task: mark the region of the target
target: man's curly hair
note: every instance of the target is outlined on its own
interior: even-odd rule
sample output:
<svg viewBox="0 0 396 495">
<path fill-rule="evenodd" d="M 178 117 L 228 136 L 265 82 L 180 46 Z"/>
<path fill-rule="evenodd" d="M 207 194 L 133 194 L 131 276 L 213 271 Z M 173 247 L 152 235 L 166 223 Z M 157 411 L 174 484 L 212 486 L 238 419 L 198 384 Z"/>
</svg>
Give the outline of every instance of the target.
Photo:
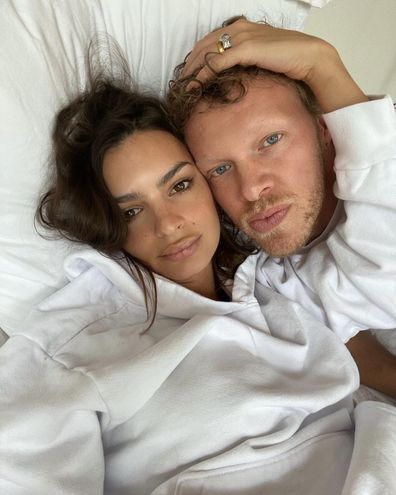
<svg viewBox="0 0 396 495">
<path fill-rule="evenodd" d="M 196 76 L 200 69 L 187 77 L 183 77 L 182 73 L 186 60 L 175 68 L 174 79 L 170 81 L 167 96 L 168 108 L 172 116 L 173 123 L 183 135 L 185 127 L 199 102 L 204 102 L 208 107 L 235 103 L 241 100 L 247 92 L 249 82 L 259 80 L 268 81 L 289 86 L 293 89 L 312 118 L 317 118 L 322 112 L 318 102 L 309 86 L 302 81 L 294 80 L 285 75 L 255 66 L 242 66 L 238 65 L 219 72 L 214 71 L 210 64 L 210 57 L 213 53 L 208 53 L 205 62 L 213 72 L 213 77 L 205 82 L 199 81 Z M 219 205 L 218 206 L 222 226 L 226 232 L 230 232 L 234 242 L 251 252 L 255 252 L 254 245 L 238 228 Z M 223 23 L 223 27 L 245 17 L 238 16 Z M 192 89 L 187 90 L 188 85 L 193 81 L 198 84 Z"/>
<path fill-rule="evenodd" d="M 174 79 L 170 81 L 167 97 L 169 108 L 176 125 L 182 132 L 198 103 L 204 102 L 209 106 L 215 106 L 235 103 L 241 100 L 247 92 L 249 82 L 259 80 L 267 80 L 293 88 L 309 114 L 315 117 L 321 114 L 321 109 L 310 87 L 302 81 L 294 80 L 283 74 L 276 73 L 256 66 L 242 66 L 238 65 L 214 74 L 214 77 L 204 82 L 197 80 L 195 74 L 182 78 L 181 73 L 185 63 L 182 63 L 175 70 Z M 191 90 L 185 89 L 193 81 L 199 84 Z"/>
<path fill-rule="evenodd" d="M 321 109 L 310 87 L 302 81 L 292 79 L 283 74 L 275 72 L 255 66 L 235 66 L 217 73 L 211 66 L 210 57 L 218 52 L 208 52 L 205 58 L 205 63 L 213 73 L 213 78 L 201 83 L 196 77 L 200 67 L 191 75 L 183 77 L 182 72 L 185 66 L 188 54 L 183 62 L 174 69 L 174 78 L 170 81 L 167 99 L 175 124 L 182 132 L 185 126 L 198 103 L 203 101 L 210 106 L 235 103 L 241 100 L 246 93 L 248 83 L 253 80 L 269 80 L 292 87 L 309 113 L 314 117 L 321 115 Z M 246 20 L 245 16 L 240 15 L 232 17 L 223 22 L 222 28 L 241 20 Z M 187 91 L 188 84 L 193 82 L 197 83 L 195 87 Z M 268 24 L 264 19 L 261 23 Z"/>
</svg>

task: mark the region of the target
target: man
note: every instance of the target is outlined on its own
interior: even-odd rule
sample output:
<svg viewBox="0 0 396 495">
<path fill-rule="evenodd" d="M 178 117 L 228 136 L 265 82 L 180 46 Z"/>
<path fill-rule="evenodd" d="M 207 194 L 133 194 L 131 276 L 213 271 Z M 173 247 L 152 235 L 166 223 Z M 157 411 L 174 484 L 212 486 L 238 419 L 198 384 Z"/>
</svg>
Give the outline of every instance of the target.
<svg viewBox="0 0 396 495">
<path fill-rule="evenodd" d="M 382 164 L 382 160 L 396 158 L 394 123 L 388 109 L 378 110 L 375 106 L 390 106 L 389 102 L 367 103 L 368 99 L 349 75 L 333 47 L 322 40 L 303 34 L 240 20 L 224 29 L 210 34 L 200 41 L 188 57 L 182 76 L 193 74 L 201 83 L 174 83 L 169 99 L 198 167 L 207 179 L 217 201 L 232 221 L 264 250 L 258 281 L 301 303 L 324 321 L 346 342 L 364 328 L 391 328 L 396 325 L 394 245 L 395 202 L 390 198 L 394 197 L 395 175 L 391 166 Z M 359 367 L 362 382 L 396 397 L 395 359 L 366 332 L 354 338 L 347 344 Z M 365 224 L 365 215 L 372 219 L 372 204 L 379 206 L 374 212 L 379 225 Z M 381 122 L 370 125 L 371 116 L 382 111 L 387 115 Z M 356 119 L 362 118 L 362 128 L 353 123 L 349 112 Z M 373 161 L 381 163 L 379 167 L 369 167 Z M 380 180 L 384 191 L 375 190 Z M 334 193 L 335 169 L 338 182 Z M 384 184 L 382 170 L 390 184 Z M 212 53 L 217 41 L 218 53 Z M 359 186 L 359 181 L 366 181 L 367 185 Z M 333 141 L 339 152 L 336 157 Z M 355 180 L 357 193 L 353 192 Z"/>
</svg>

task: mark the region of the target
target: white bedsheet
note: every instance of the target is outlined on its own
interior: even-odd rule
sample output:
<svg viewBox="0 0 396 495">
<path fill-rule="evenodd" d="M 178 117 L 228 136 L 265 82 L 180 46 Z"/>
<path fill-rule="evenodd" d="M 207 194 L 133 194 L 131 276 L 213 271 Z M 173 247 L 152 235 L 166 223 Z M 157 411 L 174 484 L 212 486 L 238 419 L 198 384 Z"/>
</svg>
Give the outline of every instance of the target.
<svg viewBox="0 0 396 495">
<path fill-rule="evenodd" d="M 124 51 L 134 77 L 139 84 L 150 87 L 156 93 L 164 90 L 176 64 L 180 63 L 197 38 L 218 26 L 226 19 L 234 15 L 245 14 L 254 21 L 266 17 L 275 23 L 301 29 L 310 7 L 299 0 L 71 0 L 1 0 L 0 11 L 0 272 L 0 325 L 6 332 L 22 320 L 31 307 L 65 283 L 62 273 L 63 260 L 74 247 L 69 243 L 58 241 L 48 242 L 39 237 L 33 228 L 33 218 L 39 190 L 46 174 L 49 155 L 51 126 L 56 111 L 83 86 L 85 77 L 84 60 L 88 44 L 95 34 L 107 32 L 115 38 Z"/>
</svg>

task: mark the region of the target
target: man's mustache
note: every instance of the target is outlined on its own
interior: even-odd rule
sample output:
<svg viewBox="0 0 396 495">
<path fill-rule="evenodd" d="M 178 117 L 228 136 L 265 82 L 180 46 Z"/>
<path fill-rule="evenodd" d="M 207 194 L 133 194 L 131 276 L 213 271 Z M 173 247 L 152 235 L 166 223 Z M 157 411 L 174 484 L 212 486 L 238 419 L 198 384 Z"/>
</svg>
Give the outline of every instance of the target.
<svg viewBox="0 0 396 495">
<path fill-rule="evenodd" d="M 293 194 L 286 194 L 284 195 L 272 195 L 265 198 L 261 198 L 255 201 L 248 204 L 243 217 L 244 220 L 267 209 L 281 204 L 290 203 L 297 197 Z"/>
</svg>

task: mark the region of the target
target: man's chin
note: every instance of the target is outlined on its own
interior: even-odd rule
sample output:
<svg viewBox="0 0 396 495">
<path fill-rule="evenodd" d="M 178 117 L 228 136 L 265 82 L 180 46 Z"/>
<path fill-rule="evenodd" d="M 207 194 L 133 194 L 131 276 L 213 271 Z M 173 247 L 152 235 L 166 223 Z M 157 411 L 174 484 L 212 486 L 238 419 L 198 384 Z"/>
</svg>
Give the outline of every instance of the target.
<svg viewBox="0 0 396 495">
<path fill-rule="evenodd" d="M 286 236 L 275 236 L 271 238 L 264 239 L 259 236 L 254 236 L 253 239 L 258 246 L 271 257 L 283 258 L 294 254 L 301 250 L 305 246 L 307 241 L 306 238 L 294 239 L 287 238 Z"/>
<path fill-rule="evenodd" d="M 295 248 L 280 249 L 265 248 L 267 247 L 263 246 L 260 248 L 268 255 L 275 258 L 282 258 L 287 257 L 296 253 L 300 250 L 302 246 L 295 247 Z"/>
<path fill-rule="evenodd" d="M 247 221 L 241 222 L 239 229 L 247 235 L 256 245 L 270 256 L 280 258 L 286 257 L 294 254 L 298 252 L 309 243 L 313 226 L 313 222 L 309 220 L 314 216 L 310 215 L 302 222 L 297 219 L 292 222 L 283 222 L 268 232 L 262 233 L 251 228 Z"/>
</svg>

